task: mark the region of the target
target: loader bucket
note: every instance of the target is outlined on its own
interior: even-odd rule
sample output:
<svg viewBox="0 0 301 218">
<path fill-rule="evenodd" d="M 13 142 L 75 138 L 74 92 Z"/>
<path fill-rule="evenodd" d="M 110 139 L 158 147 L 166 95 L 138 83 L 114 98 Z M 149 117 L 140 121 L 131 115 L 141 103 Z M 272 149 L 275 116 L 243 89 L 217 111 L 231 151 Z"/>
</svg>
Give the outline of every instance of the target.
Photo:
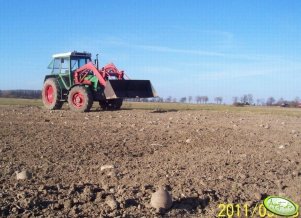
<svg viewBox="0 0 301 218">
<path fill-rule="evenodd" d="M 151 84 L 152 83 L 148 80 L 109 80 L 106 82 L 106 86 L 104 92 L 106 99 L 123 98 L 145 98 L 156 97 L 157 95 Z"/>
</svg>

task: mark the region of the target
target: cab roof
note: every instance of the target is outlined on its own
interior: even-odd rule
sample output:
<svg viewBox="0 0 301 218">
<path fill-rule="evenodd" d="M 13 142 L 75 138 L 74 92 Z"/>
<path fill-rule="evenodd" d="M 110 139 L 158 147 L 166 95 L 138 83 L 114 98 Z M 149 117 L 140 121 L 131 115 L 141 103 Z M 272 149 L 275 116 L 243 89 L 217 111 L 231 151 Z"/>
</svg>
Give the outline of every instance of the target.
<svg viewBox="0 0 301 218">
<path fill-rule="evenodd" d="M 76 57 L 87 57 L 91 58 L 91 53 L 84 52 L 80 52 L 75 51 L 71 52 L 61 53 L 55 54 L 51 57 L 56 58 L 64 58 L 73 56 Z"/>
</svg>

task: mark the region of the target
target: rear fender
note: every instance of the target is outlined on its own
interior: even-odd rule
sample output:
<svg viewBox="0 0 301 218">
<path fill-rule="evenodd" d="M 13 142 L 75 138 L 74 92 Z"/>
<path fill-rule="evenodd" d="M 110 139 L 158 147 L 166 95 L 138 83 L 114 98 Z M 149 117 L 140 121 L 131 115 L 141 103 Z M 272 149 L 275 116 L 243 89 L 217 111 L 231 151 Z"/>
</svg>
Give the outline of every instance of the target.
<svg viewBox="0 0 301 218">
<path fill-rule="evenodd" d="M 90 89 L 91 88 L 87 85 L 83 84 L 75 84 L 71 86 L 68 90 L 68 93 L 72 88 L 80 86 L 82 87 L 85 87 Z"/>
<path fill-rule="evenodd" d="M 48 78 L 57 78 L 59 76 L 55 75 L 46 75 L 44 79 L 44 83 Z"/>
</svg>

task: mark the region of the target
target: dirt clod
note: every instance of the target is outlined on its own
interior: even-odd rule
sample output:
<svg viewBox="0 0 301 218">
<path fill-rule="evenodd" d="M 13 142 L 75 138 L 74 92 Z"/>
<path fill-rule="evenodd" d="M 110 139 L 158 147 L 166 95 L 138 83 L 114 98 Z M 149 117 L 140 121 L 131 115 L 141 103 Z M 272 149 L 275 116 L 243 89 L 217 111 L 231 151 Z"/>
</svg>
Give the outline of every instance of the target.
<svg viewBox="0 0 301 218">
<path fill-rule="evenodd" d="M 32 175 L 29 171 L 25 170 L 23 170 L 20 172 L 16 171 L 16 179 L 19 180 L 26 180 L 31 179 Z"/>
<path fill-rule="evenodd" d="M 172 198 L 168 191 L 166 191 L 161 185 L 156 192 L 152 194 L 151 199 L 151 203 L 150 201 L 151 206 L 157 210 L 159 213 L 161 210 L 165 210 L 163 211 L 170 209 L 170 208 L 172 205 Z"/>
<path fill-rule="evenodd" d="M 115 168 L 114 165 L 105 165 L 101 166 L 100 170 L 103 171 L 109 169 L 114 169 Z"/>
<path fill-rule="evenodd" d="M 112 210 L 114 210 L 118 208 L 118 203 L 115 199 L 115 197 L 111 195 L 109 195 L 108 197 L 107 195 L 105 202 L 111 209 Z"/>
</svg>

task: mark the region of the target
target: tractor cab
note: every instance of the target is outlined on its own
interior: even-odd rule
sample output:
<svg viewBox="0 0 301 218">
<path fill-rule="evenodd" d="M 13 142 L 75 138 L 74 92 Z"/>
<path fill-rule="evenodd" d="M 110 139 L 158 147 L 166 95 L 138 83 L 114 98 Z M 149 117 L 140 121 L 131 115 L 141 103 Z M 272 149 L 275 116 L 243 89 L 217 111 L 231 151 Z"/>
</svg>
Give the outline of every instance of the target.
<svg viewBox="0 0 301 218">
<path fill-rule="evenodd" d="M 52 75 L 56 75 L 60 78 L 62 82 L 65 87 L 70 88 L 73 84 L 73 75 L 74 71 L 88 63 L 91 62 L 91 53 L 82 52 L 78 52 L 74 51 L 75 52 L 69 52 L 65 53 L 55 54 L 52 56 L 53 58 L 49 65 L 48 64 L 48 69 L 50 69 Z"/>
</svg>

